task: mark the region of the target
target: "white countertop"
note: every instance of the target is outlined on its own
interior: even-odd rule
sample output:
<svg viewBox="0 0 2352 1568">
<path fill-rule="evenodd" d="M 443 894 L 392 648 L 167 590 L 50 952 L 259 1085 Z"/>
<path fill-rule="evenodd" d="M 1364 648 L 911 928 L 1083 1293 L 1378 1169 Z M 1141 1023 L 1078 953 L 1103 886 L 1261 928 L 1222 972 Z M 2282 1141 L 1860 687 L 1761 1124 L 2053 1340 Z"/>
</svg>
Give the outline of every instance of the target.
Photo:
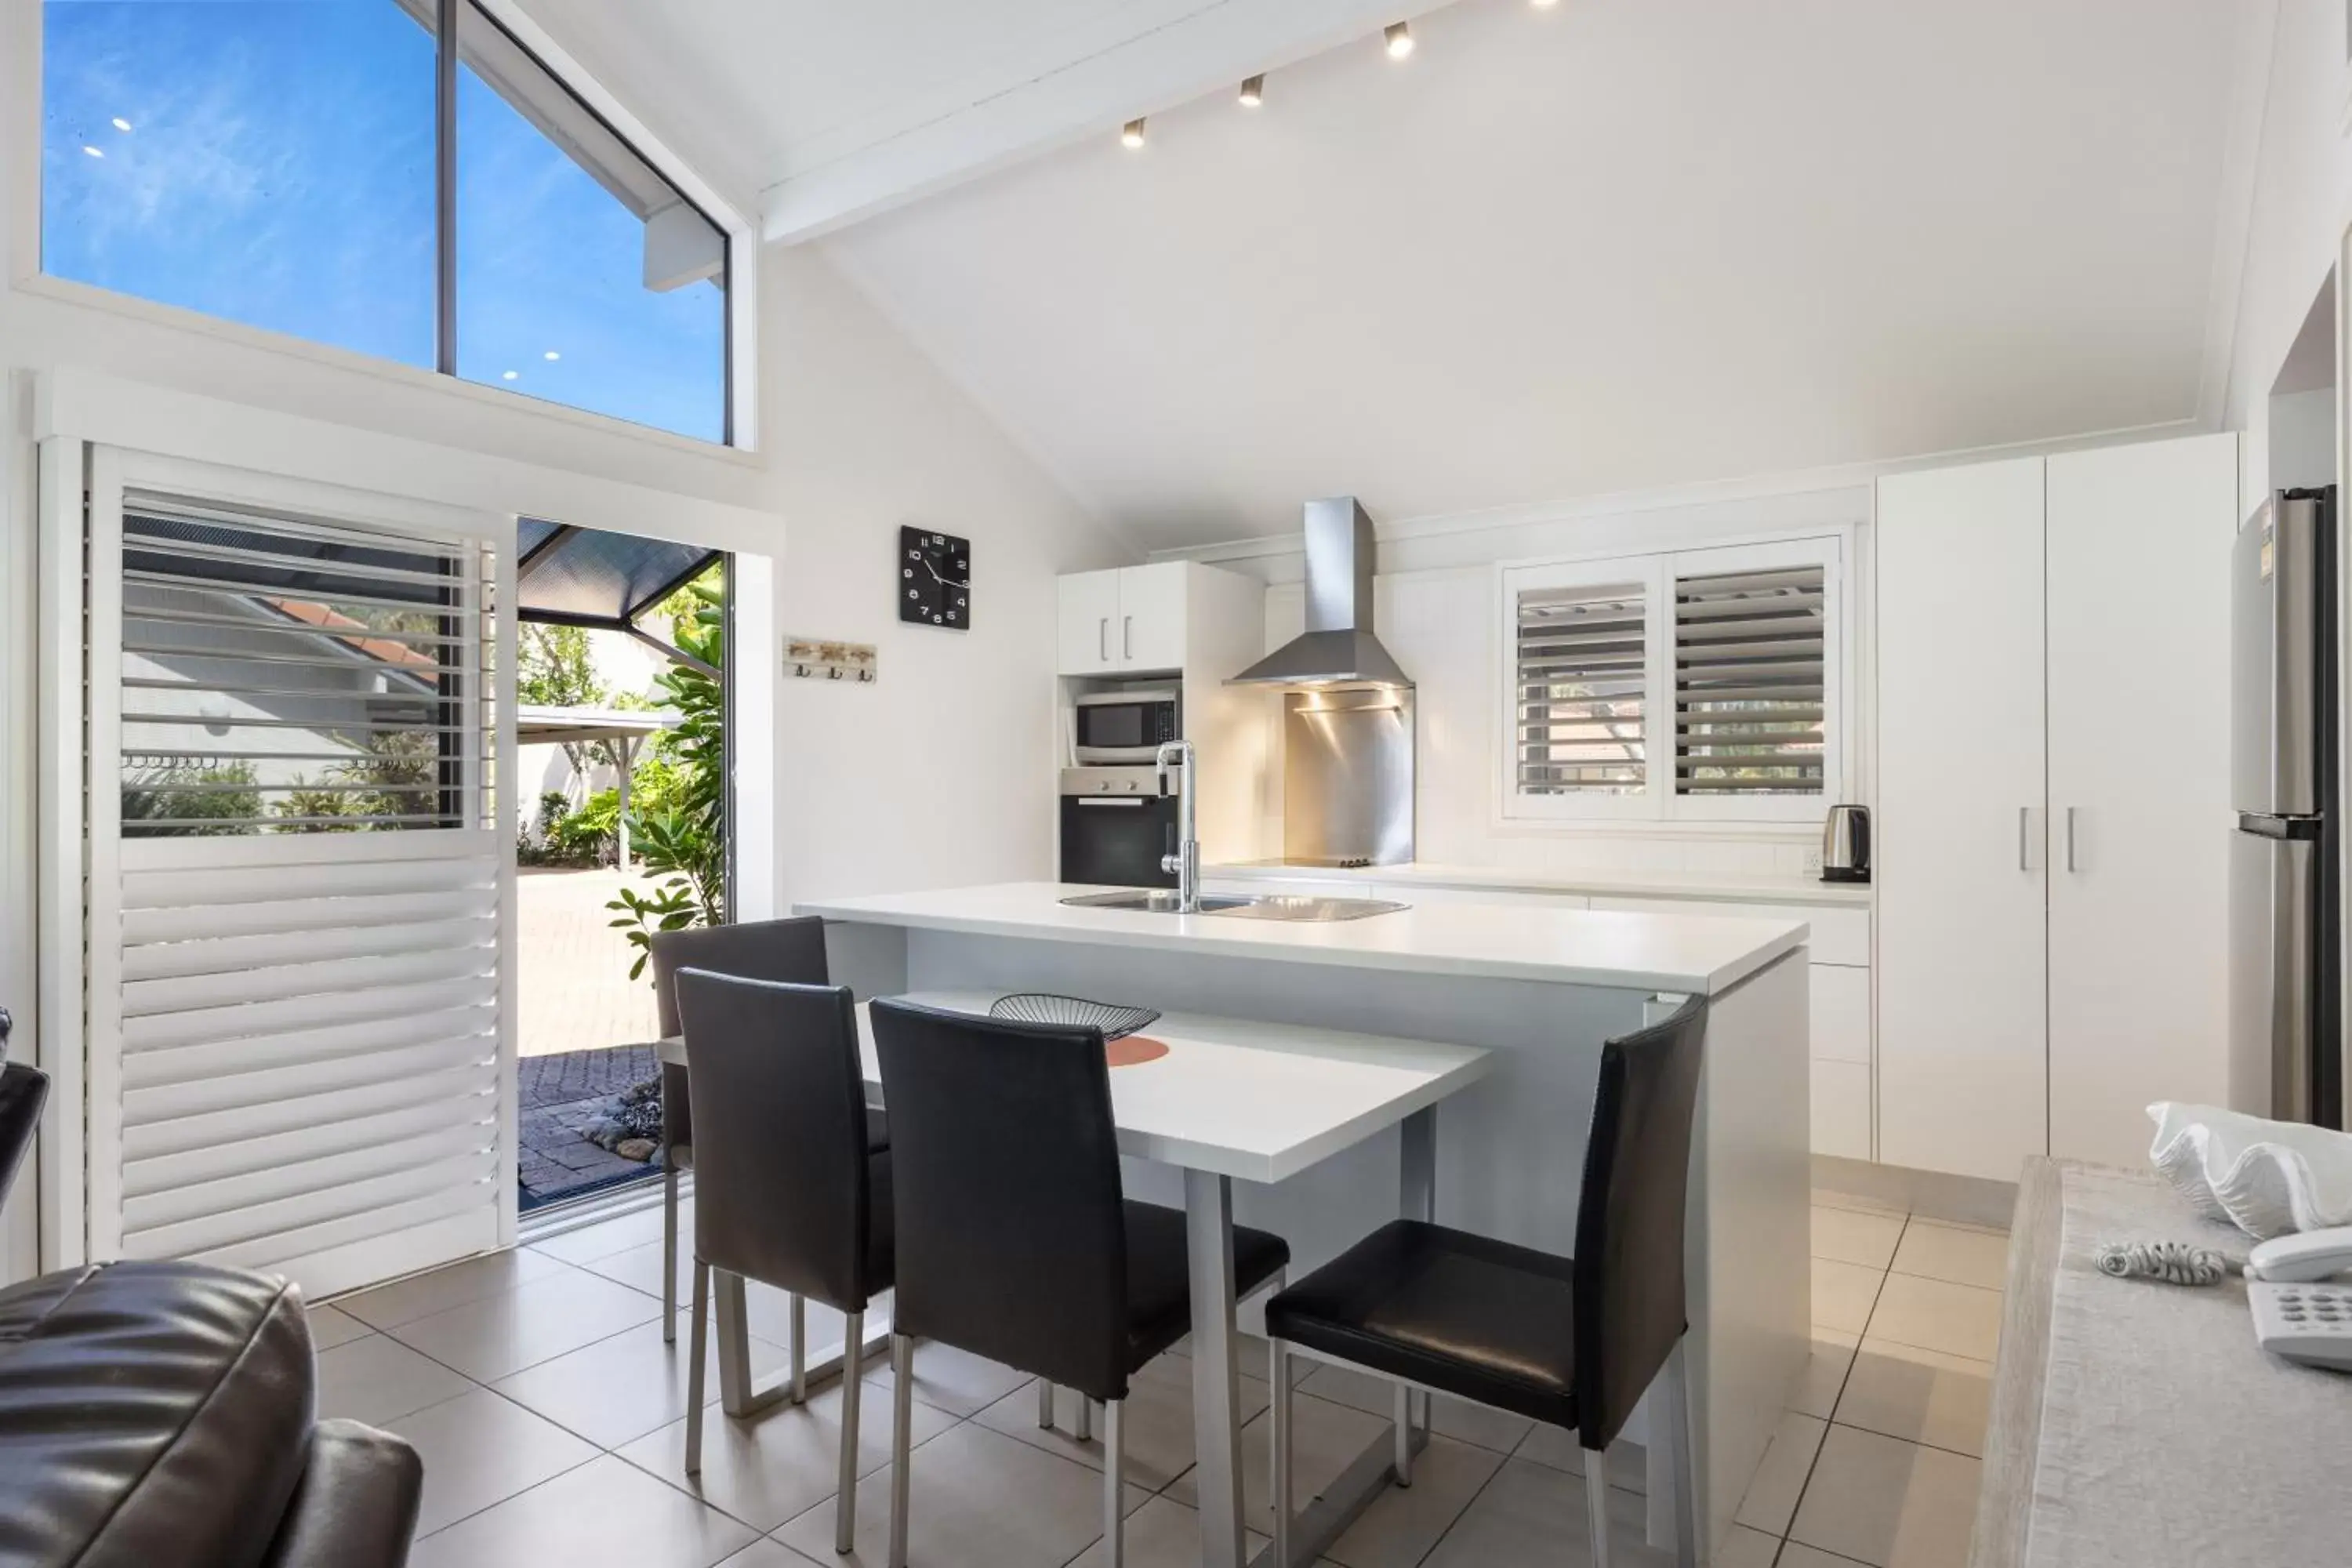
<svg viewBox="0 0 2352 1568">
<path fill-rule="evenodd" d="M 1574 874 L 1492 867 L 1419 861 L 1376 867 L 1341 868 L 1259 860 L 1203 866 L 1202 876 L 1214 879 L 1314 880 L 1617 897 L 1683 898 L 1699 900 L 1869 907 L 1873 891 L 1867 884 L 1824 883 L 1816 879 L 1748 878 L 1664 872 L 1596 872 Z"/>
<path fill-rule="evenodd" d="M 847 921 L 969 934 L 1183 952 L 1330 966 L 1712 994 L 1806 944 L 1809 927 L 1782 919 L 1594 911 L 1467 903 L 1433 904 L 1361 920 L 1323 923 L 1292 923 L 1208 915 L 1184 916 L 1065 906 L 1062 897 L 1104 889 L 1031 882 L 799 902 L 795 912 Z"/>
<path fill-rule="evenodd" d="M 1492 1066 L 1490 1052 L 1479 1047 L 1197 1014 L 1167 1013 L 1139 1033 L 1168 1046 L 1167 1055 L 1109 1071 L 1113 1115 L 1121 1153 L 1261 1183 L 1281 1182 L 1486 1077 Z M 998 992 L 910 993 L 904 1001 L 985 1016 Z M 882 1083 L 866 1005 L 857 1006 L 863 1073 L 870 1089 Z M 683 1039 L 663 1041 L 664 1059 L 688 1066 Z"/>
</svg>

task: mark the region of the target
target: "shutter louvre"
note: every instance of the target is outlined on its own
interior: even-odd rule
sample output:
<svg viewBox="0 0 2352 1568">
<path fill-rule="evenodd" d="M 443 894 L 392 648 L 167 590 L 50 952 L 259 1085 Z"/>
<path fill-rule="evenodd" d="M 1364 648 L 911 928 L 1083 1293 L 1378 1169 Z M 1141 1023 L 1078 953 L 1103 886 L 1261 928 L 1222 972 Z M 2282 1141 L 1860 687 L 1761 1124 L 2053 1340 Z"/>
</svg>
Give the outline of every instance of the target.
<svg viewBox="0 0 2352 1568">
<path fill-rule="evenodd" d="M 1675 579 L 1675 793 L 1717 797 L 1820 795 L 1823 791 L 1828 595 L 1824 566 L 1807 566 L 1685 576 Z"/>
<path fill-rule="evenodd" d="M 1517 594 L 1516 656 L 1517 707 L 1517 785 L 1520 795 L 1639 795 L 1648 787 L 1648 587 L 1633 582 L 1529 589 Z"/>
</svg>

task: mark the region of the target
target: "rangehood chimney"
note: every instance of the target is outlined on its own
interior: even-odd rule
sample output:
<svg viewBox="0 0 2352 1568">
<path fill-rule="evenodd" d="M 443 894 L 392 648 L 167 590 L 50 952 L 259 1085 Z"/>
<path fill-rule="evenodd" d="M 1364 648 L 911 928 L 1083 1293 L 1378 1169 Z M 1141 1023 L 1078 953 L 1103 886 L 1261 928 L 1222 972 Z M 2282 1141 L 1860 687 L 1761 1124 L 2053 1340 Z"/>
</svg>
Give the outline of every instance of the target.
<svg viewBox="0 0 2352 1568">
<path fill-rule="evenodd" d="M 1306 689 L 1411 688 L 1412 682 L 1374 635 L 1373 585 L 1374 536 L 1372 523 L 1354 497 L 1343 496 L 1307 502 L 1305 510 L 1306 632 L 1227 682 Z"/>
</svg>

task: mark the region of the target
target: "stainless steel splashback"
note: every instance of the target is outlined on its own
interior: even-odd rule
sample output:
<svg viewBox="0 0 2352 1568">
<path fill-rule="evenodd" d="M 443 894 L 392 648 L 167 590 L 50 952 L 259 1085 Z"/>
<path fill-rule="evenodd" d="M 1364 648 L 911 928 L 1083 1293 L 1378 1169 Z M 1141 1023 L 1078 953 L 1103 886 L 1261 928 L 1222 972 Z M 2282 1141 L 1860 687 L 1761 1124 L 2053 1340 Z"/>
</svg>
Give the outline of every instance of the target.
<svg viewBox="0 0 2352 1568">
<path fill-rule="evenodd" d="M 1414 855 L 1414 695 L 1410 688 L 1295 691 L 1285 695 L 1284 771 L 1284 858 L 1296 861 L 1384 865 L 1411 861 Z"/>
</svg>

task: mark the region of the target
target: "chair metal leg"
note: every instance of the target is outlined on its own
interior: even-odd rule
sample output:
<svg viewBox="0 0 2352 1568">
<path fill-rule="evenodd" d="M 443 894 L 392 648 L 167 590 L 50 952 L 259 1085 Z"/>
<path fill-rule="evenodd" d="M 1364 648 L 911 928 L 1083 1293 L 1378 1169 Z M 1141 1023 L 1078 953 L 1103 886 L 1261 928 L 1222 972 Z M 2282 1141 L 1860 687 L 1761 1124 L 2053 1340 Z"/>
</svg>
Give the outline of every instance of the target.
<svg viewBox="0 0 2352 1568">
<path fill-rule="evenodd" d="M 1401 1489 L 1412 1486 L 1412 1388 L 1400 1382 L 1393 1387 L 1393 1429 L 1394 1453 L 1392 1464 L 1396 1484 Z"/>
<path fill-rule="evenodd" d="M 1055 1422 L 1055 1398 L 1054 1386 L 1047 1379 L 1040 1378 L 1037 1382 L 1037 1425 L 1041 1430 L 1052 1430 Z"/>
<path fill-rule="evenodd" d="M 1108 1568 L 1123 1568 L 1124 1553 L 1123 1505 L 1123 1400 L 1105 1401 L 1105 1562 Z"/>
<path fill-rule="evenodd" d="M 1074 1425 L 1074 1436 L 1081 1443 L 1090 1441 L 1093 1436 L 1092 1427 L 1093 1401 L 1080 1392 L 1077 1398 L 1077 1408 Z"/>
<path fill-rule="evenodd" d="M 860 1391 L 858 1351 L 863 1342 L 864 1314 L 862 1310 L 846 1314 L 842 1389 L 841 1431 L 836 1500 L 836 1552 L 845 1554 L 854 1549 L 859 1437 Z"/>
<path fill-rule="evenodd" d="M 1696 1503 L 1695 1447 L 1690 1412 L 1685 1336 L 1675 1344 L 1665 1363 L 1661 1386 L 1661 1405 L 1671 1466 L 1677 1568 L 1696 1568 L 1699 1559 L 1697 1511 Z"/>
<path fill-rule="evenodd" d="M 692 1298 L 688 1425 L 685 1469 L 690 1475 L 698 1475 L 701 1468 L 701 1448 L 706 1383 L 706 1362 L 709 1329 L 710 1270 L 698 1258 L 692 1266 Z"/>
<path fill-rule="evenodd" d="M 908 1568 L 911 1411 L 913 1375 L 913 1342 L 910 1337 L 894 1332 L 892 1336 L 893 1398 L 892 1470 L 888 1568 Z"/>
<path fill-rule="evenodd" d="M 677 1175 L 676 1170 L 666 1163 L 669 1155 L 665 1152 L 666 1166 L 664 1175 L 663 1337 L 666 1343 L 675 1342 L 677 1305 L 676 1298 L 676 1266 L 677 1256 Z"/>
<path fill-rule="evenodd" d="M 1292 1458 L 1292 1405 L 1287 1348 L 1283 1341 L 1270 1340 L 1272 1486 L 1271 1500 L 1274 1521 L 1273 1551 L 1275 1568 L 1291 1568 L 1291 1523 L 1290 1476 Z"/>
<path fill-rule="evenodd" d="M 790 1295 L 791 1361 L 791 1402 L 795 1405 L 804 1405 L 806 1401 L 806 1314 L 804 1299 L 796 1292 Z M 854 1365 L 855 1340 L 845 1342 L 845 1352 L 853 1358 L 847 1364 Z"/>
<path fill-rule="evenodd" d="M 1581 1455 L 1584 1469 L 1591 1546 L 1594 1568 L 1611 1568 L 1607 1504 L 1606 1456 L 1604 1451 L 1583 1450 Z"/>
</svg>

